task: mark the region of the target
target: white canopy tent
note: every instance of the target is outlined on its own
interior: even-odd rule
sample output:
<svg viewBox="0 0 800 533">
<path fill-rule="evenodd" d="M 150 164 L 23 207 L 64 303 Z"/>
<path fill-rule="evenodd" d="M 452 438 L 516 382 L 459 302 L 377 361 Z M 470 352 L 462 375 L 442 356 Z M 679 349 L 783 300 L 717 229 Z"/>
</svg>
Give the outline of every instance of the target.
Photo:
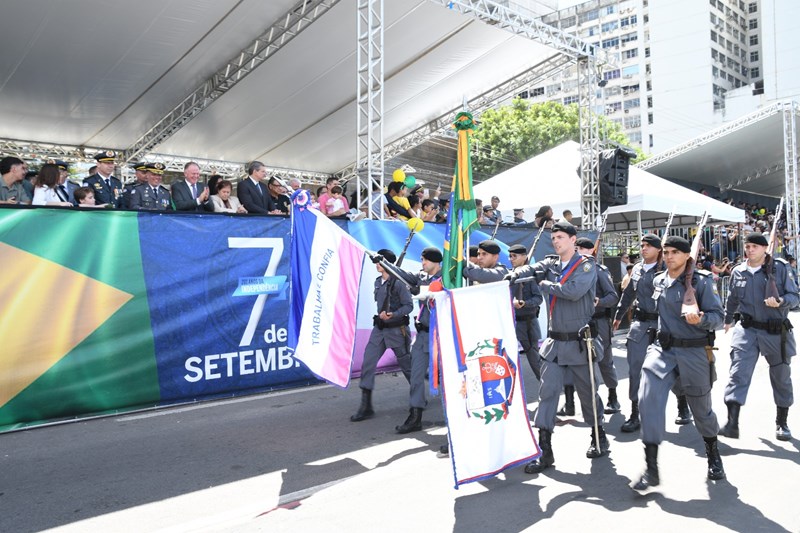
<svg viewBox="0 0 800 533">
<path fill-rule="evenodd" d="M 526 220 L 532 221 L 536 212 L 541 205 L 550 205 L 558 219 L 564 209 L 570 209 L 575 217 L 581 216 L 580 207 L 581 186 L 577 170 L 580 159 L 579 143 L 568 141 L 560 145 L 489 179 L 473 187 L 475 195 L 487 204 L 492 196 L 499 196 L 506 221 L 510 219 L 512 209 L 524 208 Z M 640 218 L 642 228 L 647 229 L 663 226 L 669 213 L 675 212 L 674 226 L 694 224 L 698 216 L 707 211 L 712 222 L 745 222 L 745 213 L 741 210 L 658 177 L 631 165 L 629 173 L 628 204 L 608 208 L 607 231 L 628 231 L 638 229 Z"/>
</svg>

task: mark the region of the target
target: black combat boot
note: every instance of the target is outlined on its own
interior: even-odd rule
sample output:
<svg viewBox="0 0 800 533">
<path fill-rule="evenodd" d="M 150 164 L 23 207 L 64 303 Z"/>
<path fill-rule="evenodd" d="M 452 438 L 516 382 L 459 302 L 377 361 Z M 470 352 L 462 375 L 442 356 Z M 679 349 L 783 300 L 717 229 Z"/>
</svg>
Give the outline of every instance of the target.
<svg viewBox="0 0 800 533">
<path fill-rule="evenodd" d="M 608 400 L 604 412 L 606 414 L 611 414 L 615 413 L 620 412 L 621 406 L 618 400 L 616 392 L 616 388 L 609 388 L 608 393 Z"/>
<path fill-rule="evenodd" d="M 525 473 L 532 474 L 538 474 L 554 464 L 554 457 L 551 444 L 551 432 L 545 429 L 539 429 L 539 446 L 542 452 L 539 458 L 527 464 L 524 469 Z"/>
<path fill-rule="evenodd" d="M 649 444 L 645 443 L 645 449 L 646 469 L 637 483 L 633 485 L 633 489 L 639 491 L 645 491 L 652 487 L 658 486 L 660 482 L 657 462 L 658 450 L 658 444 Z"/>
<path fill-rule="evenodd" d="M 401 425 L 396 427 L 397 433 L 404 434 L 422 430 L 422 408 L 411 407 L 410 410 L 409 415 L 405 422 Z"/>
<path fill-rule="evenodd" d="M 776 427 L 776 439 L 783 441 L 787 441 L 791 440 L 792 436 L 787 424 L 788 413 L 789 407 L 777 407 Z"/>
<path fill-rule="evenodd" d="M 349 418 L 353 422 L 358 422 L 373 417 L 374 413 L 371 402 L 372 390 L 362 389 L 362 394 L 361 403 L 357 412 Z"/>
<path fill-rule="evenodd" d="M 449 457 L 449 444 L 445 444 L 440 446 L 438 451 L 437 454 L 437 458 L 444 458 Z"/>
<path fill-rule="evenodd" d="M 586 453 L 586 458 L 598 458 L 604 455 L 608 452 L 610 445 L 603 427 L 599 425 L 599 436 L 600 448 L 598 451 L 595 436 L 594 428 L 592 428 L 591 443 Z"/>
<path fill-rule="evenodd" d="M 557 411 L 557 415 L 562 416 L 575 416 L 575 406 L 574 397 L 575 389 L 573 385 L 569 385 L 564 386 L 565 404 Z"/>
<path fill-rule="evenodd" d="M 680 425 L 685 425 L 690 423 L 693 421 L 693 417 L 689 408 L 687 400 L 685 395 L 677 395 L 678 403 L 678 415 L 675 420 L 675 424 Z"/>
<path fill-rule="evenodd" d="M 739 427 L 738 422 L 741 405 L 736 402 L 730 401 L 726 403 L 728 414 L 727 424 L 719 430 L 718 434 L 729 438 L 738 439 L 739 437 Z"/>
<path fill-rule="evenodd" d="M 704 437 L 706 452 L 708 460 L 708 468 L 707 477 L 711 480 L 720 480 L 726 478 L 718 448 L 718 442 L 717 437 Z"/>
<path fill-rule="evenodd" d="M 621 427 L 621 431 L 628 433 L 634 432 L 639 430 L 641 425 L 640 423 L 639 414 L 638 401 L 632 401 L 632 405 L 631 414 L 629 418 Z"/>
</svg>

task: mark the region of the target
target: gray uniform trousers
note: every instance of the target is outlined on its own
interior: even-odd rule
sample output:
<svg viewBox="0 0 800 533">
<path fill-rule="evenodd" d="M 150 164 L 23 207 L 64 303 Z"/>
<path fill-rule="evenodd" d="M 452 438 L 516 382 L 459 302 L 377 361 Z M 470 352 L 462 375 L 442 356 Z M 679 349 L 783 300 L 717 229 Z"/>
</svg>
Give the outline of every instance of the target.
<svg viewBox="0 0 800 533">
<path fill-rule="evenodd" d="M 429 331 L 418 331 L 417 335 L 411 350 L 410 389 L 410 407 L 421 408 L 425 408 L 427 404 L 425 393 L 425 375 L 429 365 Z"/>
<path fill-rule="evenodd" d="M 541 336 L 538 318 L 532 316 L 530 317 L 518 317 L 515 324 L 517 338 L 522 347 L 531 368 L 537 379 L 541 379 L 541 357 L 538 350 L 538 343 Z"/>
<path fill-rule="evenodd" d="M 657 321 L 638 321 L 634 320 L 630 327 L 626 342 L 629 380 L 629 399 L 632 401 L 638 401 L 639 397 L 639 390 L 642 372 L 642 368 L 650 341 L 649 336 L 647 332 L 649 328 L 657 329 Z"/>
<path fill-rule="evenodd" d="M 725 388 L 724 399 L 726 403 L 732 401 L 741 405 L 745 404 L 754 369 L 759 357 L 759 353 L 763 354 L 769 366 L 769 373 L 775 405 L 781 407 L 789 407 L 793 405 L 793 388 L 791 378 L 791 368 L 789 364 L 783 362 L 780 349 L 780 334 L 770 334 L 766 331 L 753 328 L 744 328 L 739 322 L 732 330 L 730 378 Z M 793 344 L 788 349 L 789 353 L 794 353 Z M 794 340 L 792 332 L 788 332 L 787 336 Z"/>
<path fill-rule="evenodd" d="M 592 427 L 594 423 L 591 402 L 593 397 L 597 407 L 598 423 L 602 428 L 604 421 L 602 400 L 591 384 L 588 363 L 579 365 L 563 365 L 542 359 L 541 364 L 541 380 L 539 392 L 539 405 L 533 420 L 535 427 L 550 431 L 554 431 L 559 398 L 564 385 L 565 375 L 569 375 L 578 395 L 581 406 L 581 410 L 585 423 Z M 576 352 L 580 349 L 577 341 L 556 341 L 548 339 L 544 342 L 571 344 Z M 598 344 L 595 339 L 595 349 Z M 598 367 L 595 363 L 595 372 Z"/>
<path fill-rule="evenodd" d="M 618 385 L 618 379 L 613 359 L 612 344 L 612 338 L 613 334 L 611 320 L 608 318 L 599 318 L 595 320 L 598 332 L 598 340 L 601 347 L 600 351 L 597 355 L 600 372 L 603 382 L 607 388 L 616 388 Z"/>
<path fill-rule="evenodd" d="M 411 381 L 411 356 L 409 352 L 409 326 L 401 326 L 381 329 L 373 326 L 364 354 L 364 358 L 361 371 L 360 388 L 369 390 L 373 390 L 377 365 L 381 357 L 387 349 L 392 349 L 397 359 L 398 364 L 407 380 Z"/>
<path fill-rule="evenodd" d="M 666 404 L 670 391 L 680 375 L 680 390 L 675 393 L 686 395 L 698 432 L 704 437 L 715 437 L 719 429 L 717 418 L 712 408 L 711 395 L 711 377 L 705 347 L 679 348 L 675 347 L 665 351 L 657 344 L 652 344 L 648 349 L 642 372 L 639 394 L 639 407 L 641 418 L 641 429 L 642 441 L 647 444 L 661 444 L 665 435 Z"/>
</svg>

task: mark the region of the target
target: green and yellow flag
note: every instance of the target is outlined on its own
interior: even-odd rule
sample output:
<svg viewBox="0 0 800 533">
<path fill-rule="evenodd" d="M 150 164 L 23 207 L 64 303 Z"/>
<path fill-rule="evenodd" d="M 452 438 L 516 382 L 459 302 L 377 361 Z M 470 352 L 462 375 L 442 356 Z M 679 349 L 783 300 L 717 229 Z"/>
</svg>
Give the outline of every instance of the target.
<svg viewBox="0 0 800 533">
<path fill-rule="evenodd" d="M 448 213 L 448 229 L 445 236 L 442 274 L 444 287 L 449 289 L 458 288 L 464 284 L 462 274 L 464 261 L 467 256 L 468 236 L 479 226 L 472 184 L 472 169 L 470 155 L 470 138 L 472 133 L 476 128 L 471 113 L 461 112 L 455 118 L 454 126 L 458 135 L 457 158 Z"/>
</svg>

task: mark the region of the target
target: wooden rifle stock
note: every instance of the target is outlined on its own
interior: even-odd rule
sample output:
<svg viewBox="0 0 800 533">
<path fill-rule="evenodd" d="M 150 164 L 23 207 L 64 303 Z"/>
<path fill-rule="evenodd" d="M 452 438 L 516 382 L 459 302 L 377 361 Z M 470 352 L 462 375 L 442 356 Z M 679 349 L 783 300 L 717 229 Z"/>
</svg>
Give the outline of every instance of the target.
<svg viewBox="0 0 800 533">
<path fill-rule="evenodd" d="M 698 225 L 697 232 L 692 242 L 689 258 L 684 271 L 685 277 L 685 288 L 684 297 L 681 309 L 681 314 L 684 315 L 690 313 L 699 314 L 699 307 L 696 300 L 696 293 L 692 281 L 693 275 L 698 257 L 704 229 L 708 219 L 708 213 L 704 212 Z"/>
<path fill-rule="evenodd" d="M 781 216 L 784 205 L 784 198 L 782 196 L 773 221 L 773 225 L 770 233 L 766 255 L 763 267 L 767 276 L 767 281 L 765 299 L 772 297 L 779 301 L 780 297 L 775 278 L 776 268 L 774 258 L 774 252 L 777 242 L 777 233 L 778 223 Z"/>
</svg>

